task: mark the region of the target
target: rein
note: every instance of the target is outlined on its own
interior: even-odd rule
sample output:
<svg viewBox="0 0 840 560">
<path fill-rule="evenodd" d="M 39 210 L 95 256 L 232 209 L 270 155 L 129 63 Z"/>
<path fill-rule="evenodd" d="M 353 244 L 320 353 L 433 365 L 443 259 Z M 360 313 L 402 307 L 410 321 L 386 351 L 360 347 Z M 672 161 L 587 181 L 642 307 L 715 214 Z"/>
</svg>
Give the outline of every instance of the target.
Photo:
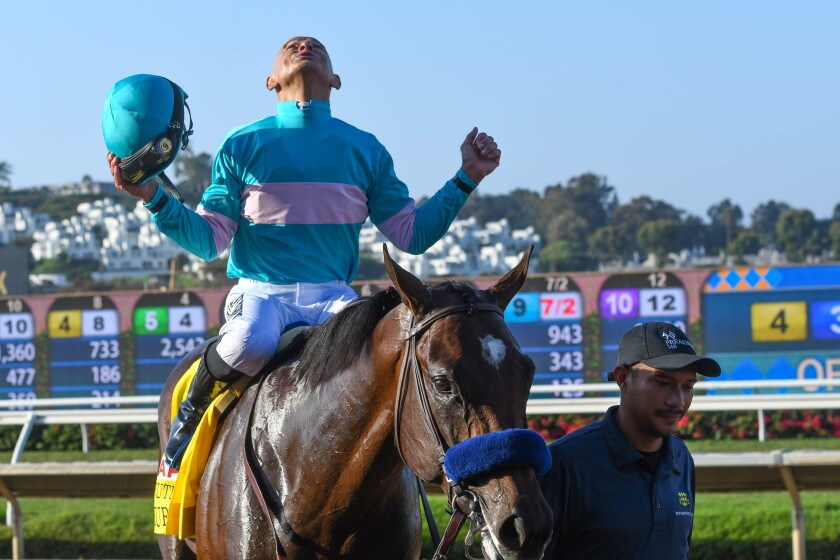
<svg viewBox="0 0 840 560">
<path fill-rule="evenodd" d="M 434 417 L 417 357 L 416 341 L 431 325 L 443 318 L 451 315 L 465 313 L 472 316 L 479 312 L 492 312 L 504 317 L 504 313 L 497 305 L 486 303 L 477 303 L 471 300 L 467 303 L 446 308 L 436 311 L 415 325 L 415 314 L 411 314 L 409 329 L 405 337 L 406 342 L 401 365 L 395 407 L 394 430 L 396 448 L 404 464 L 408 465 L 402 450 L 401 433 L 402 414 L 407 395 L 409 370 L 413 376 L 417 397 L 427 429 L 435 436 L 440 451 L 438 462 L 445 476 L 447 471 L 443 468 L 445 453 L 450 449 Z M 447 478 L 450 488 L 450 506 L 452 514 L 442 539 L 438 535 L 437 528 L 429 510 L 422 481 L 417 477 L 419 490 L 423 499 L 427 522 L 436 551 L 432 560 L 445 560 L 464 522 L 469 518 L 471 523 L 467 538 L 467 547 L 471 542 L 480 525 L 478 497 L 461 483 L 454 484 Z M 469 513 L 462 511 L 457 503 L 457 499 L 466 495 L 469 500 Z"/>
</svg>

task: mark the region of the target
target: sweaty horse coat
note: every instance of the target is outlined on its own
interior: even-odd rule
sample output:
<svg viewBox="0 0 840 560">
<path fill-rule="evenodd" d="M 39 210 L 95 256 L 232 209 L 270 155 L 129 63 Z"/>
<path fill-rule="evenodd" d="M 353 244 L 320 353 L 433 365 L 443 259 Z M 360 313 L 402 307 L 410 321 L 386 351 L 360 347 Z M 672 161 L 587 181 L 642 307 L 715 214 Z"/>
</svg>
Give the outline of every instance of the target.
<svg viewBox="0 0 840 560">
<path fill-rule="evenodd" d="M 275 533 L 287 558 L 418 558 L 421 532 L 417 490 L 411 472 L 450 491 L 442 466 L 443 449 L 478 435 L 526 426 L 525 407 L 534 371 L 533 362 L 522 353 L 499 313 L 469 312 L 478 306 L 504 309 L 526 279 L 528 257 L 488 290 L 476 291 L 460 283 L 443 283 L 429 288 L 391 261 L 385 252 L 386 267 L 395 287 L 341 312 L 326 323 L 311 330 L 301 360 L 273 370 L 260 387 L 251 386 L 227 418 L 209 460 L 197 506 L 196 543 L 199 558 L 276 558 Z M 476 475 L 468 484 L 479 502 L 483 552 L 487 558 L 539 559 L 551 532 L 551 514 L 538 488 L 533 467 L 519 466 Z M 272 515 L 265 515 L 248 479 L 243 456 L 250 445 L 259 464 L 255 474 Z M 169 537 L 161 542 L 164 557 L 177 558 L 184 554 L 183 543 Z M 455 309 L 411 337 L 412 326 L 446 309 Z M 419 382 L 401 374 L 408 359 L 416 361 Z M 168 422 L 161 420 L 161 434 L 168 434 Z"/>
</svg>

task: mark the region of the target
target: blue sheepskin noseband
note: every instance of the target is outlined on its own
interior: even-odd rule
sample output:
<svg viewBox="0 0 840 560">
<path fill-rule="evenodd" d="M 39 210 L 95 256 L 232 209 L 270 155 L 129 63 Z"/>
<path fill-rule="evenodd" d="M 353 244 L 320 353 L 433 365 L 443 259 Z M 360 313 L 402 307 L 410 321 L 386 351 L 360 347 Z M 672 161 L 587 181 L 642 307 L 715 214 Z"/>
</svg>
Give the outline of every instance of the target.
<svg viewBox="0 0 840 560">
<path fill-rule="evenodd" d="M 473 437 L 458 443 L 447 451 L 444 458 L 444 467 L 448 479 L 453 482 L 462 482 L 475 476 L 496 470 L 523 467 L 533 467 L 538 475 L 545 474 L 550 469 L 552 462 L 551 456 L 543 437 L 535 431 L 527 429 L 510 429 L 498 432 L 493 432 Z"/>
</svg>

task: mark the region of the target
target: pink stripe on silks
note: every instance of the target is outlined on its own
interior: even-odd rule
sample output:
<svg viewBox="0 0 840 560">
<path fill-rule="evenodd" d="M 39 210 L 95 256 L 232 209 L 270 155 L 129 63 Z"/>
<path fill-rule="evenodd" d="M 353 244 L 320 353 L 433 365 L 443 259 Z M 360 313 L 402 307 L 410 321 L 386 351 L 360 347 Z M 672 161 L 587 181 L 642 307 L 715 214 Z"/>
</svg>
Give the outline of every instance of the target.
<svg viewBox="0 0 840 560">
<path fill-rule="evenodd" d="M 242 216 L 254 224 L 352 224 L 364 222 L 368 215 L 366 194 L 354 185 L 334 183 L 302 182 L 298 183 L 270 183 L 246 186 L 242 194 Z"/>
<path fill-rule="evenodd" d="M 407 251 L 413 236 L 415 219 L 417 208 L 413 201 L 405 206 L 394 215 L 377 226 L 383 234 L 397 246 L 400 250 Z"/>
<path fill-rule="evenodd" d="M 238 227 L 235 221 L 221 214 L 208 210 L 199 204 L 196 213 L 204 218 L 210 225 L 213 231 L 215 244 L 217 255 L 221 253 L 228 245 Z"/>
</svg>

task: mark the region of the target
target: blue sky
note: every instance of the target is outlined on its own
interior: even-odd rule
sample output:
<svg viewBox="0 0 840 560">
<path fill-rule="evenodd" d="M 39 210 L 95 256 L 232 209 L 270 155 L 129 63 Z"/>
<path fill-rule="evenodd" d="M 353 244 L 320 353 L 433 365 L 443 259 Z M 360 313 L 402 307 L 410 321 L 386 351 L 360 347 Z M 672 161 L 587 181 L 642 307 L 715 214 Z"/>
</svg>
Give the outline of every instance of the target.
<svg viewBox="0 0 840 560">
<path fill-rule="evenodd" d="M 108 180 L 100 122 L 103 99 L 115 81 L 135 73 L 163 74 L 188 92 L 196 129 L 191 146 L 213 154 L 229 129 L 274 113 L 276 100 L 263 84 L 282 41 L 293 35 L 314 35 L 327 46 L 344 86 L 332 96 L 333 115 L 375 134 L 393 154 L 397 172 L 416 198 L 433 192 L 460 165 L 459 144 L 474 124 L 494 135 L 503 151 L 501 167 L 480 186 L 481 192 L 499 195 L 519 186 L 537 191 L 585 172 L 608 176 L 622 203 L 645 193 L 705 218 L 708 207 L 729 196 L 748 216 L 757 204 L 773 198 L 828 218 L 840 194 L 840 2 L 757 0 L 693 2 L 657 1 L 534 2 L 280 2 L 148 1 L 141 3 L 30 0 L 4 4 L 0 56 L 0 160 L 12 164 L 14 187 L 77 181 L 86 173 L 98 180 Z"/>
</svg>

